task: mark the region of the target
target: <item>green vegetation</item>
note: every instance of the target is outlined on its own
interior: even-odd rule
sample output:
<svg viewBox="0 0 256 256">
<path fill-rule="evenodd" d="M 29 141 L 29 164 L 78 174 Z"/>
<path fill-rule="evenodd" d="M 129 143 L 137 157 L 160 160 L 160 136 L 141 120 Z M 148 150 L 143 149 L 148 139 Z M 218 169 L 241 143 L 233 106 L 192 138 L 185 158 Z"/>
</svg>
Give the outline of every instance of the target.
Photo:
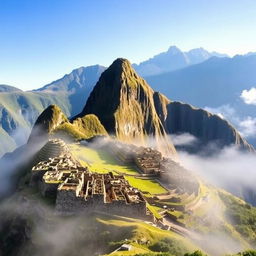
<svg viewBox="0 0 256 256">
<path fill-rule="evenodd" d="M 102 173 L 106 173 L 111 171 L 118 174 L 138 175 L 138 172 L 134 166 L 129 165 L 125 165 L 120 162 L 107 152 L 101 149 L 96 149 L 75 144 L 70 145 L 71 150 L 76 158 L 85 166 L 89 167 L 91 171 Z M 166 189 L 161 186 L 158 182 L 152 179 L 141 179 L 134 177 L 130 176 L 126 176 L 126 178 L 132 186 L 139 189 L 143 192 L 143 191 L 147 192 L 151 194 L 156 194 L 167 193 Z"/>
<path fill-rule="evenodd" d="M 245 250 L 247 251 L 237 253 L 237 254 L 232 255 L 234 256 L 256 256 L 256 251 L 254 250 Z"/>
<path fill-rule="evenodd" d="M 84 166 L 88 166 L 89 167 L 91 171 L 102 173 L 106 173 L 111 171 L 115 173 L 122 173 L 135 175 L 138 174 L 137 170 L 132 166 L 122 164 L 112 156 L 112 155 L 105 151 L 101 149 L 96 149 L 76 144 L 72 144 L 69 146 L 73 154 Z"/>
<path fill-rule="evenodd" d="M 185 256 L 207 256 L 207 255 L 198 250 L 192 253 L 187 253 L 183 255 Z"/>
<path fill-rule="evenodd" d="M 151 194 L 160 194 L 165 193 L 168 191 L 163 187 L 156 181 L 152 179 L 141 179 L 133 177 L 127 176 L 126 178 L 132 186 L 139 189 L 143 192 L 148 192 Z"/>
<path fill-rule="evenodd" d="M 159 253 L 162 247 L 166 250 L 160 252 L 167 252 L 172 253 L 175 255 L 183 255 L 184 253 L 193 251 L 199 249 L 184 237 L 170 231 L 165 231 L 145 223 L 138 220 L 127 218 L 121 217 L 117 217 L 113 219 L 99 217 L 98 220 L 101 223 L 105 225 L 112 230 L 118 228 L 120 233 L 127 234 L 124 236 L 120 236 L 118 241 L 126 239 L 124 243 L 134 244 L 134 242 L 140 245 L 140 249 L 145 249 L 152 253 L 152 252 Z M 135 255 L 142 252 L 136 250 L 127 255 Z M 151 254 L 154 255 L 162 255 L 160 254 Z"/>
<path fill-rule="evenodd" d="M 73 123 L 67 122 L 63 123 L 56 128 L 54 132 L 56 133 L 60 132 L 64 132 L 66 135 L 71 136 L 75 139 L 78 140 L 87 139 L 97 135 L 107 135 L 107 133 L 105 129 L 100 122 L 98 118 L 94 115 L 90 114 L 85 116 L 81 118 L 76 119 Z"/>
<path fill-rule="evenodd" d="M 147 204 L 147 207 L 149 211 L 153 214 L 155 218 L 159 220 L 163 218 L 162 217 L 159 213 L 159 210 L 163 210 L 161 208 L 154 206 L 153 206 L 149 204 Z"/>
<path fill-rule="evenodd" d="M 186 253 L 186 250 L 180 242 L 174 239 L 166 238 L 164 238 L 150 246 L 149 247 L 152 251 L 163 252 L 167 252 L 173 255 L 182 255 Z"/>
<path fill-rule="evenodd" d="M 226 207 L 225 213 L 228 220 L 234 227 L 236 230 L 238 232 L 249 242 L 255 245 L 256 245 L 256 208 L 246 203 L 240 199 L 233 196 L 225 192 L 219 192 L 220 197 L 224 203 Z"/>
</svg>

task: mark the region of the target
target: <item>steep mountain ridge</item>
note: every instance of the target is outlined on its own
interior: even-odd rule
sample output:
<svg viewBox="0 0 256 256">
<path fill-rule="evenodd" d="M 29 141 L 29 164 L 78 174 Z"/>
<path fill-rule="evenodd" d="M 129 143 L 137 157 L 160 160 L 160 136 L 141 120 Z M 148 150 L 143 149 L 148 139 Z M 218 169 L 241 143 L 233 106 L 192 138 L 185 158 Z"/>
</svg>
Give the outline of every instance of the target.
<svg viewBox="0 0 256 256">
<path fill-rule="evenodd" d="M 241 149 L 251 152 L 255 151 L 252 145 L 249 144 L 246 140 L 242 138 L 238 131 L 227 121 L 218 116 L 219 115 L 212 114 L 205 110 L 198 108 L 194 107 L 191 105 L 180 102 L 175 101 L 171 101 L 159 92 L 154 92 L 154 98 L 155 104 L 158 115 L 164 125 L 167 134 L 179 134 L 188 133 L 194 136 L 198 139 L 198 143 L 193 147 L 189 147 L 195 152 L 200 151 L 204 147 L 210 143 L 213 143 L 217 146 L 221 148 L 225 146 L 231 145 L 235 145 Z"/>
<path fill-rule="evenodd" d="M 51 135 L 56 134 L 63 136 L 67 139 L 70 137 L 75 140 L 80 139 L 87 139 L 97 135 L 108 135 L 105 129 L 96 116 L 92 114 L 90 115 L 86 115 L 81 118 L 77 118 L 71 123 L 67 117 L 57 105 L 50 105 L 40 114 L 35 123 L 33 127 L 27 143 L 31 145 L 36 144 L 44 144 L 48 140 Z"/>
<path fill-rule="evenodd" d="M 166 126 L 168 133 L 173 134 L 177 134 L 188 133 L 194 136 L 199 139 L 199 143 L 203 146 L 205 146 L 210 143 L 214 143 L 221 148 L 225 146 L 233 145 L 237 146 L 241 149 L 251 152 L 255 151 L 252 145 L 251 145 L 244 139 L 241 136 L 235 128 L 229 123 L 225 120 L 221 118 L 217 115 L 212 114 L 202 109 L 196 108 L 190 105 L 179 102 L 170 102 L 167 106 L 167 111 Z M 195 146 L 199 149 L 192 148 L 196 151 L 201 148 L 198 144 Z"/>
<path fill-rule="evenodd" d="M 55 105 L 51 105 L 45 109 L 40 115 L 37 119 L 34 125 L 29 138 L 28 140 L 28 144 L 38 143 L 36 142 L 43 140 L 43 142 L 48 139 L 48 135 L 52 133 L 57 127 L 66 122 L 68 122 L 67 118 L 59 107 Z"/>
</svg>

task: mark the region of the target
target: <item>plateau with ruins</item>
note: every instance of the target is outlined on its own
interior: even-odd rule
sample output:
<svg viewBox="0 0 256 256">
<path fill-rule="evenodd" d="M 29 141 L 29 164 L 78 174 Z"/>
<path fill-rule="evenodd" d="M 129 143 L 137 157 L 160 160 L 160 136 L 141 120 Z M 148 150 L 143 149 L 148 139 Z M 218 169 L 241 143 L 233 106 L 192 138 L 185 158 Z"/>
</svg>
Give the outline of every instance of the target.
<svg viewBox="0 0 256 256">
<path fill-rule="evenodd" d="M 168 158 L 163 157 L 161 153 L 153 148 L 145 147 L 139 147 L 134 145 L 122 143 L 116 140 L 104 139 L 94 147 L 94 142 L 82 141 L 73 145 L 68 145 L 63 141 L 59 139 L 50 139 L 39 152 L 37 158 L 37 163 L 32 169 L 30 181 L 30 186 L 38 188 L 43 197 L 54 199 L 56 213 L 62 215 L 67 215 L 83 213 L 102 212 L 108 214 L 140 218 L 166 229 L 171 229 L 179 233 L 184 233 L 184 225 L 177 216 L 177 213 L 189 213 L 189 208 L 199 202 L 200 185 L 196 178 L 176 162 Z M 132 166 L 136 172 L 132 173 L 128 173 L 115 169 L 99 170 L 95 171 L 90 168 L 90 163 L 82 164 L 72 148 L 74 146 L 81 148 L 91 148 L 91 150 L 102 150 L 120 164 Z M 166 192 L 153 194 L 140 188 L 143 182 L 155 182 Z"/>
</svg>

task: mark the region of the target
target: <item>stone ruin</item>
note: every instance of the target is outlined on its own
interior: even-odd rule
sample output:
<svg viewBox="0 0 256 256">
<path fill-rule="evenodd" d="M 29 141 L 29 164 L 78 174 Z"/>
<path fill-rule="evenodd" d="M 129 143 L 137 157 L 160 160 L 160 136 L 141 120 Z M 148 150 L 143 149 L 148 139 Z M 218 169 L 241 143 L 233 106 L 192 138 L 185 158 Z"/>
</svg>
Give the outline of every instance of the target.
<svg viewBox="0 0 256 256">
<path fill-rule="evenodd" d="M 41 161 L 32 168 L 30 183 L 30 185 L 38 187 L 42 195 L 46 197 L 56 198 L 56 203 L 55 208 L 57 213 L 62 214 L 73 214 L 81 212 L 86 213 L 97 211 L 113 214 L 135 217 L 133 216 L 145 217 L 147 213 L 146 202 L 141 192 L 130 185 L 123 175 L 115 175 L 111 172 L 106 174 L 95 173 L 91 173 L 87 167 L 82 167 L 79 162 L 76 161 L 68 151 L 66 151 L 59 156 L 50 158 L 46 161 Z"/>
<path fill-rule="evenodd" d="M 117 158 L 124 163 L 129 164 L 135 164 L 141 172 L 145 174 L 149 174 L 158 175 L 160 170 L 160 164 L 162 160 L 162 154 L 158 151 L 152 148 L 148 147 L 139 147 L 131 144 L 127 144 L 115 141 L 113 141 L 107 144 L 107 150 L 108 150 Z"/>
<path fill-rule="evenodd" d="M 56 210 L 60 213 L 68 213 L 72 214 L 76 212 L 87 212 L 98 211 L 106 213 L 135 217 L 133 216 L 141 217 L 145 217 L 147 212 L 146 206 L 146 202 L 140 191 L 130 186 L 128 182 L 123 175 L 115 175 L 111 172 L 106 174 L 83 172 L 80 177 L 74 178 L 69 178 L 58 187 L 56 203 Z"/>
<path fill-rule="evenodd" d="M 149 148 L 141 147 L 137 150 L 136 155 L 134 161 L 137 166 L 143 173 L 148 174 L 153 174 L 158 175 L 160 172 L 161 163 L 162 159 L 162 154 L 158 151 L 152 148 Z"/>
<path fill-rule="evenodd" d="M 186 169 L 183 167 L 178 163 L 168 158 L 163 158 L 160 165 L 160 176 L 163 181 L 168 182 L 171 189 L 176 189 L 181 193 L 185 193 L 198 195 L 199 191 L 199 183 L 197 179 Z"/>
<path fill-rule="evenodd" d="M 197 180 L 189 171 L 184 168 L 178 163 L 169 158 L 163 157 L 161 152 L 149 147 L 139 147 L 131 144 L 127 144 L 115 141 L 113 141 L 107 144 L 107 150 L 124 163 L 129 164 L 134 164 L 142 174 L 144 176 L 154 176 L 159 179 L 164 183 L 167 183 L 171 189 L 178 189 L 182 193 L 186 193 L 191 194 L 193 193 L 198 194 L 199 184 Z"/>
<path fill-rule="evenodd" d="M 54 139 L 50 139 L 41 149 L 38 153 L 36 157 L 36 162 L 46 161 L 50 158 L 57 157 L 61 155 L 62 154 L 70 154 L 69 148 L 68 147 L 64 141 L 60 139 L 56 139 L 56 138 Z"/>
</svg>

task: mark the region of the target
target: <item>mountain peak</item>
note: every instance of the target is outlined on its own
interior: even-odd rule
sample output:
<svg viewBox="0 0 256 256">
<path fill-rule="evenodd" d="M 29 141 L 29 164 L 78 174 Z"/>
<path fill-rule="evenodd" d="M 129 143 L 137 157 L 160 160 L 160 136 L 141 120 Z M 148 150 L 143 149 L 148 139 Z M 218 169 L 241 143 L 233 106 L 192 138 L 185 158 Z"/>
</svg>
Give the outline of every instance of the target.
<svg viewBox="0 0 256 256">
<path fill-rule="evenodd" d="M 3 92 L 14 92 L 18 91 L 20 92 L 23 91 L 13 86 L 8 85 L 4 84 L 0 84 L 0 93 Z"/>
<path fill-rule="evenodd" d="M 163 125 L 157 114 L 154 102 L 154 92 L 144 79 L 138 76 L 131 64 L 127 59 L 119 58 L 112 63 L 108 69 L 103 72 L 98 82 L 90 95 L 82 112 L 78 117 L 81 117 L 88 114 L 93 114 L 97 116 L 109 134 L 112 134 L 122 141 L 127 142 L 131 142 L 143 145 L 147 142 L 147 135 L 154 136 L 158 142 L 164 141 L 166 149 L 169 148 L 171 153 L 176 151 L 166 136 Z"/>
<path fill-rule="evenodd" d="M 124 58 L 117 58 L 110 66 L 108 69 L 109 70 L 114 70 L 116 72 L 131 71 L 135 72 L 130 61 Z"/>
<path fill-rule="evenodd" d="M 171 46 L 169 47 L 167 52 L 173 54 L 181 53 L 182 52 L 178 47 L 174 46 Z"/>
<path fill-rule="evenodd" d="M 113 65 L 121 65 L 126 64 L 131 65 L 131 64 L 128 59 L 122 58 L 118 58 L 115 60 L 114 61 L 112 64 Z"/>
<path fill-rule="evenodd" d="M 58 126 L 62 123 L 69 121 L 62 111 L 57 105 L 50 105 L 41 113 L 37 119 L 31 132 L 31 134 L 28 140 L 28 144 L 32 141 L 40 142 L 46 140 L 49 134 Z"/>
</svg>

